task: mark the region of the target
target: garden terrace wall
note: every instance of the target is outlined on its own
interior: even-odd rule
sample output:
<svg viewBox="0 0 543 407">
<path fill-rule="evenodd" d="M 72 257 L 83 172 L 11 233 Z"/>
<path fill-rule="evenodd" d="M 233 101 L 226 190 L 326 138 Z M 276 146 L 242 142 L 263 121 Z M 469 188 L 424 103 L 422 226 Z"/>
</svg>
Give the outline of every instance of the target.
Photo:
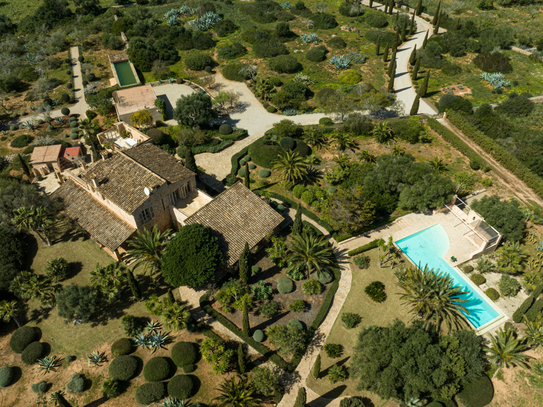
<svg viewBox="0 0 543 407">
<path fill-rule="evenodd" d="M 543 198 L 543 181 L 526 167 L 504 147 L 500 145 L 477 129 L 463 117 L 459 113 L 450 112 L 447 116 L 451 122 L 462 131 L 465 135 L 476 143 L 487 152 L 508 170 L 524 182 L 539 196 Z"/>
<path fill-rule="evenodd" d="M 338 243 L 351 238 L 380 227 L 393 222 L 399 217 L 394 216 L 390 216 L 379 221 L 375 222 L 370 225 L 351 233 L 346 234 L 338 236 L 336 240 Z"/>
</svg>

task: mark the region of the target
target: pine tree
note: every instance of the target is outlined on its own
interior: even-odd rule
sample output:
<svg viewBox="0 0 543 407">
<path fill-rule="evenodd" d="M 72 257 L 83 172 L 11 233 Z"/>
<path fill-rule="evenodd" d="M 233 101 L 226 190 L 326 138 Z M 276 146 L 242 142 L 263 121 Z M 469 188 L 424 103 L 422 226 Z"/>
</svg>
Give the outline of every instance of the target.
<svg viewBox="0 0 543 407">
<path fill-rule="evenodd" d="M 21 170 L 22 168 L 23 173 L 29 177 L 30 177 L 31 172 L 29 167 L 28 165 L 21 155 L 22 154 L 17 154 L 17 158 L 18 158 L 20 165 Z"/>
<path fill-rule="evenodd" d="M 389 93 L 393 92 L 394 88 L 394 84 L 396 68 L 396 61 L 393 61 L 392 64 L 392 68 L 391 75 L 389 80 L 388 87 L 387 89 Z"/>
<path fill-rule="evenodd" d="M 305 387 L 300 387 L 296 398 L 295 403 L 293 407 L 306 407 L 306 392 Z"/>
<path fill-rule="evenodd" d="M 419 16 L 423 13 L 422 12 L 423 7 L 422 0 L 419 0 L 417 6 L 416 5 L 416 10 L 415 12 L 417 16 Z"/>
<path fill-rule="evenodd" d="M 247 162 L 245 165 L 244 186 L 248 189 L 250 189 L 250 174 L 249 165 Z"/>
<path fill-rule="evenodd" d="M 441 0 L 440 0 L 438 4 L 434 15 L 431 23 L 432 25 L 436 25 L 437 21 L 439 17 L 441 4 Z"/>
<path fill-rule="evenodd" d="M 249 336 L 250 334 L 250 328 L 248 311 L 248 307 L 247 302 L 244 302 L 243 309 L 243 324 L 242 329 L 243 327 L 243 333 L 245 336 Z"/>
<path fill-rule="evenodd" d="M 428 39 L 428 35 L 429 31 L 427 31 L 422 45 L 422 49 L 425 49 Z"/>
<path fill-rule="evenodd" d="M 296 213 L 292 228 L 292 236 L 301 235 L 303 230 L 302 211 L 301 204 L 298 204 L 297 212 Z"/>
<path fill-rule="evenodd" d="M 379 56 L 380 52 L 380 41 L 381 37 L 379 36 L 377 41 L 376 48 L 376 55 Z"/>
<path fill-rule="evenodd" d="M 410 28 L 409 32 L 411 36 L 415 34 L 415 12 L 413 12 L 413 13 L 410 24 Z"/>
<path fill-rule="evenodd" d="M 238 365 L 240 374 L 245 374 L 246 371 L 244 353 L 242 343 L 239 343 L 238 348 Z"/>
<path fill-rule="evenodd" d="M 130 289 L 133 296 L 136 300 L 141 300 L 142 296 L 139 286 L 136 280 L 132 271 L 133 270 L 128 270 L 127 273 L 127 281 Z"/>
<path fill-rule="evenodd" d="M 192 171 L 197 174 L 198 172 L 194 156 L 191 149 L 187 147 L 185 157 L 185 167 L 191 171 Z"/>
<path fill-rule="evenodd" d="M 420 103 L 420 96 L 418 95 L 416 95 L 416 97 L 411 108 L 410 113 L 411 116 L 417 115 Z"/>
<path fill-rule="evenodd" d="M 246 241 L 244 249 L 241 254 L 238 263 L 240 279 L 244 284 L 248 284 L 249 275 L 250 263 L 250 251 L 248 243 Z"/>
<path fill-rule="evenodd" d="M 320 374 L 321 366 L 321 360 L 320 353 L 317 357 L 313 366 L 312 373 L 314 379 L 318 379 Z"/>
<path fill-rule="evenodd" d="M 441 22 L 441 14 L 443 13 L 440 13 L 440 15 L 438 17 L 436 24 L 434 28 L 434 34 L 438 34 L 439 32 L 439 30 Z"/>
<path fill-rule="evenodd" d="M 427 92 L 429 79 L 430 75 L 430 70 L 427 70 L 425 77 L 420 89 L 419 88 L 419 93 L 420 97 L 425 97 Z"/>
<path fill-rule="evenodd" d="M 412 72 L 412 76 L 411 77 L 413 81 L 417 80 L 418 72 L 420 68 L 420 58 L 421 57 L 417 56 L 415 65 Z"/>
<path fill-rule="evenodd" d="M 409 61 L 410 65 L 412 66 L 416 63 L 417 55 L 417 48 L 416 43 L 414 47 L 414 48 L 410 56 Z"/>
<path fill-rule="evenodd" d="M 386 63 L 388 59 L 389 48 L 389 44 L 387 41 L 387 44 L 386 44 L 383 56 L 383 62 L 385 62 Z"/>
<path fill-rule="evenodd" d="M 406 34 L 407 24 L 407 20 L 408 19 L 404 18 L 401 31 L 401 37 L 402 43 L 406 41 Z"/>
</svg>

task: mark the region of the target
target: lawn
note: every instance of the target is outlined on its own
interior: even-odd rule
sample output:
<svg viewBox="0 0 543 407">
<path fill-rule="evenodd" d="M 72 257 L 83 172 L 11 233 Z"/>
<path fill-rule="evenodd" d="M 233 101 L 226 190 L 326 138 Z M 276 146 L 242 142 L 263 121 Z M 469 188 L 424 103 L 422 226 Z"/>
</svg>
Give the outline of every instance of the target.
<svg viewBox="0 0 543 407">
<path fill-rule="evenodd" d="M 387 403 L 371 392 L 356 390 L 356 381 L 350 378 L 343 382 L 339 382 L 334 385 L 330 383 L 327 377 L 327 371 L 334 363 L 349 366 L 349 361 L 357 341 L 358 334 L 362 328 L 373 325 L 386 326 L 396 319 L 407 322 L 411 319 L 401 302 L 398 294 L 399 290 L 396 284 L 396 278 L 391 268 L 379 268 L 378 261 L 378 250 L 374 249 L 363 254 L 370 256 L 370 265 L 368 269 L 360 270 L 356 265 L 351 264 L 353 276 L 350 291 L 325 343 L 342 344 L 344 348 L 343 354 L 340 358 L 334 359 L 329 358 L 323 350 L 321 354 L 321 373 L 320 378 L 316 380 L 310 375 L 307 380 L 307 385 L 318 394 L 327 398 L 332 398 L 348 396 L 358 396 L 370 398 L 376 406 L 382 406 Z M 364 292 L 364 288 L 373 281 L 380 281 L 384 284 L 387 298 L 383 303 L 377 303 L 371 300 Z M 347 312 L 359 314 L 362 318 L 361 322 L 355 329 L 346 329 L 341 321 L 341 315 Z"/>
</svg>

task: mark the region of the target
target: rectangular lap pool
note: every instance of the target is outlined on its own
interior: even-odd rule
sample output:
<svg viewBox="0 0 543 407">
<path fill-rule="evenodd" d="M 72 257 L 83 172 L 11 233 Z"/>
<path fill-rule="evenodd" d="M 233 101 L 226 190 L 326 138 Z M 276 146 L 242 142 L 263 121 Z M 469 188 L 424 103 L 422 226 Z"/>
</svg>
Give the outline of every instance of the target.
<svg viewBox="0 0 543 407">
<path fill-rule="evenodd" d="M 115 63 L 114 66 L 116 72 L 119 80 L 119 84 L 121 87 L 124 86 L 136 84 L 138 82 L 135 77 L 129 62 L 127 61 L 120 63 Z"/>
<path fill-rule="evenodd" d="M 423 268 L 426 264 L 435 271 L 439 270 L 449 275 L 454 281 L 455 285 L 460 286 L 462 290 L 469 293 L 464 296 L 468 301 L 461 304 L 470 312 L 466 317 L 473 326 L 478 329 L 487 324 L 500 317 L 501 315 L 493 306 L 487 298 L 473 287 L 462 273 L 448 264 L 443 257 L 447 252 L 449 248 L 449 240 L 446 232 L 442 226 L 438 224 L 395 242 L 398 247 L 406 254 L 413 263 Z"/>
</svg>

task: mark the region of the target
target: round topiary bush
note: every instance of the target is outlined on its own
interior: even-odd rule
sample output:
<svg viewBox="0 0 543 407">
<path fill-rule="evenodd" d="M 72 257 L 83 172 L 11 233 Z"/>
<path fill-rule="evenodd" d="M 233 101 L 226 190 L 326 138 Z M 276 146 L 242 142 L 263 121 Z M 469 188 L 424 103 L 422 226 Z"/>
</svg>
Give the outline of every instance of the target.
<svg viewBox="0 0 543 407">
<path fill-rule="evenodd" d="M 303 330 L 303 326 L 301 322 L 297 320 L 290 320 L 287 325 L 290 327 L 295 327 L 299 329 L 299 330 Z"/>
<path fill-rule="evenodd" d="M 66 116 L 70 114 L 70 109 L 66 107 L 64 107 L 61 109 L 61 113 Z"/>
<path fill-rule="evenodd" d="M 54 130 L 54 126 L 53 125 L 49 125 L 47 128 L 48 131 L 50 131 Z"/>
<path fill-rule="evenodd" d="M 239 172 L 237 173 L 239 177 L 244 177 L 245 175 L 245 168 L 241 168 L 237 171 Z"/>
<path fill-rule="evenodd" d="M 194 372 L 196 370 L 197 366 L 193 364 L 188 364 L 190 365 L 184 365 L 182 368 L 183 372 L 188 374 Z"/>
<path fill-rule="evenodd" d="M 251 268 L 251 274 L 254 275 L 258 274 L 261 270 L 262 269 L 258 266 L 254 265 Z"/>
<path fill-rule="evenodd" d="M 175 364 L 180 367 L 191 364 L 195 364 L 198 358 L 198 351 L 194 343 L 188 342 L 177 342 L 173 347 L 171 351 L 171 357 Z"/>
<path fill-rule="evenodd" d="M 239 162 L 239 164 L 241 167 L 245 166 L 246 162 L 245 160 L 241 159 Z"/>
<path fill-rule="evenodd" d="M 470 276 L 471 280 L 477 285 L 481 285 L 485 283 L 486 282 L 486 278 L 482 275 L 477 273 Z"/>
<path fill-rule="evenodd" d="M 469 273 L 473 272 L 474 268 L 474 267 L 470 265 L 467 265 L 462 268 L 462 269 L 464 272 L 469 274 Z"/>
<path fill-rule="evenodd" d="M 14 131 L 18 129 L 18 125 L 10 125 L 10 131 Z"/>
<path fill-rule="evenodd" d="M 258 174 L 262 178 L 268 178 L 271 174 L 271 172 L 269 170 L 265 169 L 261 169 Z"/>
<path fill-rule="evenodd" d="M 232 133 L 233 131 L 231 126 L 227 124 L 222 124 L 219 128 L 219 133 L 223 135 L 228 135 Z"/>
<path fill-rule="evenodd" d="M 284 276 L 280 276 L 277 280 L 277 290 L 282 294 L 286 294 L 291 293 L 294 289 L 294 284 L 292 280 Z"/>
<path fill-rule="evenodd" d="M 373 12 L 369 13 L 366 13 L 364 19 L 366 23 L 367 24 L 372 27 L 376 28 L 380 28 L 384 27 L 388 25 L 388 22 L 386 17 L 383 13 L 377 12 Z"/>
<path fill-rule="evenodd" d="M 68 392 L 73 393 L 79 393 L 84 391 L 85 389 L 85 380 L 83 376 L 79 374 L 75 374 L 71 376 L 70 380 L 67 384 L 67 388 Z"/>
<path fill-rule="evenodd" d="M 76 121 L 79 119 L 75 116 L 70 116 L 69 119 L 70 122 L 75 121 Z"/>
<path fill-rule="evenodd" d="M 73 140 L 75 140 L 79 138 L 79 134 L 76 132 L 72 133 L 71 132 L 70 138 Z"/>
<path fill-rule="evenodd" d="M 463 383 L 463 390 L 457 395 L 462 403 L 466 406 L 473 407 L 483 407 L 487 405 L 493 400 L 494 390 L 492 382 L 487 375 L 482 375 L 482 376 L 468 383 Z"/>
<path fill-rule="evenodd" d="M 320 119 L 319 122 L 320 125 L 329 126 L 333 125 L 334 123 L 332 119 L 328 117 L 324 117 Z"/>
<path fill-rule="evenodd" d="M 12 367 L 7 366 L 3 366 L 1 367 L 0 368 L 0 388 L 6 387 L 12 383 L 14 373 Z"/>
<path fill-rule="evenodd" d="M 164 383 L 160 382 L 154 382 L 152 383 L 145 383 L 139 386 L 136 391 L 135 395 L 135 399 L 137 403 L 141 404 L 148 405 L 157 401 L 161 399 L 165 396 L 166 392 Z"/>
<path fill-rule="evenodd" d="M 70 355 L 69 355 L 65 357 L 65 361 L 68 363 L 70 363 L 76 360 L 76 356 Z"/>
<path fill-rule="evenodd" d="M 27 346 L 23 351 L 21 355 L 22 360 L 25 364 L 29 365 L 34 363 L 44 355 L 45 349 L 44 344 L 39 342 L 33 342 Z"/>
<path fill-rule="evenodd" d="M 132 342 L 130 339 L 126 338 L 121 338 L 113 343 L 111 347 L 112 356 L 117 357 L 122 355 L 126 355 L 132 352 L 133 347 Z"/>
<path fill-rule="evenodd" d="M 135 374 L 138 366 L 138 362 L 136 358 L 132 356 L 126 355 L 121 355 L 113 360 L 110 364 L 109 369 L 109 375 L 111 379 L 123 381 L 127 381 L 131 379 Z"/>
<path fill-rule="evenodd" d="M 487 288 L 489 289 L 485 290 L 485 294 L 492 300 L 494 301 L 498 300 L 500 296 L 498 292 L 498 291 L 493 288 Z"/>
<path fill-rule="evenodd" d="M 290 55 L 280 55 L 270 59 L 268 63 L 269 68 L 274 71 L 278 73 L 294 73 L 302 70 L 302 66 L 294 56 Z"/>
<path fill-rule="evenodd" d="M 75 133 L 77 134 L 79 131 L 79 129 L 77 128 L 72 128 L 71 131 L 72 134 Z"/>
<path fill-rule="evenodd" d="M 71 90 L 73 87 L 74 86 L 70 83 L 69 83 L 67 84 L 66 85 L 67 89 Z"/>
<path fill-rule="evenodd" d="M 295 147 L 296 143 L 291 137 L 284 137 L 280 140 L 279 144 L 283 150 L 288 151 L 292 150 Z"/>
<path fill-rule="evenodd" d="M 150 382 L 154 382 L 161 381 L 167 378 L 170 372 L 170 366 L 167 359 L 163 357 L 153 357 L 145 365 L 143 371 L 145 379 Z"/>
<path fill-rule="evenodd" d="M 247 155 L 243 157 L 243 159 L 245 162 L 249 162 L 252 161 L 250 156 L 248 155 Z"/>
<path fill-rule="evenodd" d="M 256 167 L 256 165 L 252 163 L 250 163 L 249 166 L 250 169 L 255 169 Z"/>
<path fill-rule="evenodd" d="M 40 381 L 40 382 L 33 384 L 32 383 L 31 390 L 35 393 L 39 393 L 41 394 L 46 393 L 49 388 L 49 384 L 48 383 L 44 381 Z"/>
<path fill-rule="evenodd" d="M 334 279 L 333 275 L 329 270 L 323 269 L 321 272 L 316 275 L 318 281 L 322 284 L 326 284 L 330 283 Z"/>
<path fill-rule="evenodd" d="M 171 379 L 167 385 L 168 395 L 179 400 L 188 399 L 192 394 L 194 385 L 193 381 L 191 377 L 187 375 L 176 375 Z"/>
<path fill-rule="evenodd" d="M 77 120 L 70 120 L 70 127 L 75 128 L 79 126 L 79 124 Z"/>
<path fill-rule="evenodd" d="M 35 341 L 34 340 L 36 336 L 36 332 L 34 328 L 29 326 L 24 326 L 17 329 L 12 335 L 10 339 L 10 347 L 13 352 L 18 353 L 22 353 L 28 345 Z"/>
<path fill-rule="evenodd" d="M 253 335 L 253 338 L 255 341 L 260 343 L 261 342 L 264 340 L 264 332 L 261 330 L 256 330 Z"/>
<path fill-rule="evenodd" d="M 340 73 L 338 77 L 338 81 L 343 84 L 352 85 L 356 84 L 361 81 L 362 77 L 356 71 L 352 69 L 348 69 Z"/>
<path fill-rule="evenodd" d="M 327 42 L 327 45 L 334 49 L 342 49 L 346 47 L 347 45 L 345 41 L 340 37 L 337 36 L 332 38 Z"/>
<path fill-rule="evenodd" d="M 269 105 L 271 106 L 269 106 L 266 108 L 267 112 L 272 113 L 276 113 L 277 111 L 277 109 L 273 106 Z"/>
</svg>

